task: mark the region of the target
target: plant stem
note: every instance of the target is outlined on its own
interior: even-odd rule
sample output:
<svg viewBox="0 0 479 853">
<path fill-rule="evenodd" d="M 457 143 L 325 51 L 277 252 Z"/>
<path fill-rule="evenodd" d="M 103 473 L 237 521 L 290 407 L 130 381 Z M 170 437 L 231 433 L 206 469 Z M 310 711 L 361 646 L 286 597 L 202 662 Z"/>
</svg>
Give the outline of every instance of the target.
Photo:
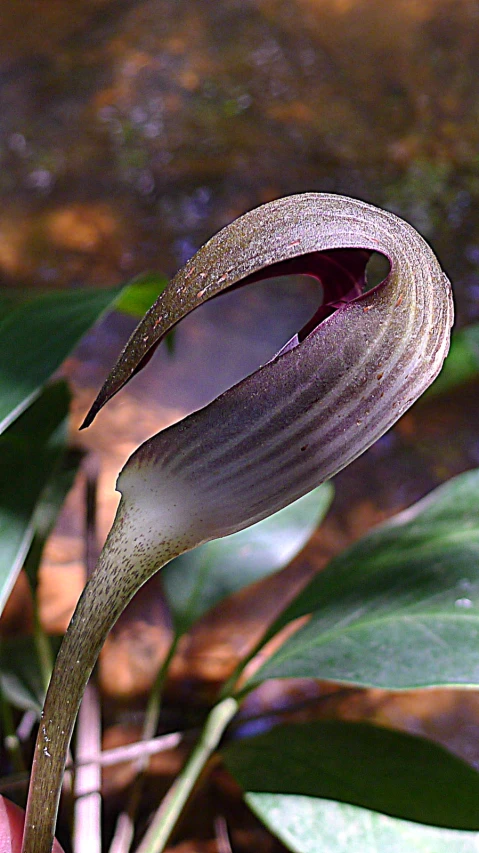
<svg viewBox="0 0 479 853">
<path fill-rule="evenodd" d="M 186 539 L 164 538 L 151 554 L 131 532 L 137 528 L 135 511 L 131 509 L 131 517 L 126 518 L 124 507 L 121 502 L 116 519 L 96 567 L 81 596 L 58 654 L 46 698 L 34 755 L 23 842 L 22 853 L 50 853 L 53 841 L 62 779 L 72 731 L 86 684 L 108 633 L 136 591 L 162 565 L 185 550 Z"/>
<path fill-rule="evenodd" d="M 135 779 L 129 794 L 127 804 L 118 817 L 113 838 L 108 853 L 129 853 L 134 834 L 134 825 L 143 790 L 144 775 L 149 763 L 150 756 L 143 756 L 138 759 L 136 766 L 138 774 Z M 163 687 L 171 661 L 174 655 L 181 635 L 176 633 L 173 639 L 166 657 L 157 674 L 149 696 L 142 733 L 142 740 L 147 741 L 154 737 L 158 724 L 161 710 Z"/>
<path fill-rule="evenodd" d="M 233 697 L 227 697 L 212 709 L 207 719 L 199 741 L 193 750 L 185 766 L 165 797 L 136 853 L 162 853 L 192 791 L 207 762 L 217 747 L 226 728 L 238 710 L 239 704 Z"/>
<path fill-rule="evenodd" d="M 267 630 L 256 644 L 237 665 L 232 673 L 223 685 L 219 694 L 220 698 L 233 694 L 242 698 L 249 692 L 257 686 L 257 684 L 250 688 L 243 688 L 240 692 L 236 686 L 239 679 L 243 671 L 250 662 L 259 652 L 270 638 L 271 634 Z"/>
<path fill-rule="evenodd" d="M 142 740 L 148 740 L 154 737 L 158 724 L 160 716 L 162 699 L 162 694 L 163 688 L 171 661 L 176 651 L 181 635 L 175 634 L 165 659 L 160 668 L 156 676 L 155 681 L 149 695 L 142 734 Z"/>
</svg>

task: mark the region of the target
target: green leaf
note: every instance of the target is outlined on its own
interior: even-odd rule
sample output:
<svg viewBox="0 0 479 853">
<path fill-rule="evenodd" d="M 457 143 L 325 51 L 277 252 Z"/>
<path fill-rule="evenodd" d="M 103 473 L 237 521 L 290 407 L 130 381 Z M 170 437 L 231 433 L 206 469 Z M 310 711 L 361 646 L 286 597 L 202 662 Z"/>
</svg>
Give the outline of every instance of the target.
<svg viewBox="0 0 479 853">
<path fill-rule="evenodd" d="M 59 513 L 72 486 L 84 454 L 78 450 L 70 449 L 64 455 L 54 469 L 45 487 L 33 514 L 32 525 L 34 533 L 31 545 L 24 563 L 24 567 L 31 585 L 35 588 L 37 581 L 37 574 L 46 542 L 53 529 Z"/>
<path fill-rule="evenodd" d="M 473 853 L 479 853 L 479 833 L 437 828 L 394 818 L 358 807 L 311 797 L 262 793 L 251 793 L 246 796 L 246 802 L 272 833 L 280 839 L 285 846 L 296 853 L 371 853 L 375 851 L 386 851 L 390 853 Z"/>
<path fill-rule="evenodd" d="M 335 720 L 278 726 L 259 736 L 234 742 L 222 750 L 226 764 L 246 793 L 290 794 L 320 797 L 376 810 L 392 816 L 437 826 L 471 830 L 479 830 L 479 772 L 435 743 L 404 733 L 361 723 L 354 723 Z"/>
<path fill-rule="evenodd" d="M 479 680 L 479 469 L 458 477 L 437 489 L 426 498 L 369 534 L 337 558 L 302 591 L 273 627 L 271 634 L 296 617 L 313 612 L 311 620 L 287 641 L 251 678 L 250 685 L 269 678 L 286 677 L 311 677 L 338 682 L 395 689 L 444 685 L 478 686 Z"/>
<path fill-rule="evenodd" d="M 164 289 L 168 283 L 168 279 L 157 273 L 146 273 L 134 278 L 130 285 L 123 290 L 118 298 L 115 306 L 117 310 L 134 317 L 142 317 L 150 308 Z"/>
<path fill-rule="evenodd" d="M 0 644 L 0 688 L 3 694 L 14 707 L 26 710 L 32 710 L 39 716 L 41 712 L 45 696 L 41 671 L 39 667 L 34 641 L 32 637 L 22 637 L 13 639 L 3 640 Z M 57 653 L 60 642 L 60 637 L 50 638 Z"/>
<path fill-rule="evenodd" d="M 30 546 L 34 533 L 33 516 L 44 489 L 65 449 L 69 400 L 69 393 L 65 383 L 61 382 L 46 388 L 41 395 L 0 437 L 0 480 L 2 487 L 0 494 L 0 614 L 3 609 Z"/>
<path fill-rule="evenodd" d="M 25 291 L 7 290 L 3 289 L 0 293 L 0 322 L 11 312 L 20 305 L 25 303 L 27 300 L 25 296 Z"/>
<path fill-rule="evenodd" d="M 77 291 L 44 295 L 9 313 L 0 326 L 0 433 L 7 428 L 38 394 L 45 383 L 60 365 L 87 330 L 112 303 L 118 294 L 118 287 L 113 290 L 95 291 Z"/>
<path fill-rule="evenodd" d="M 242 531 L 208 543 L 176 558 L 161 570 L 165 593 L 173 615 L 177 631 L 183 633 L 199 618 L 222 599 L 286 566 L 305 545 L 326 513 L 332 500 L 333 490 L 331 484 L 325 483 L 310 493 L 266 519 Z"/>
<path fill-rule="evenodd" d="M 439 394 L 450 390 L 474 378 L 479 372 L 479 323 L 465 328 L 456 333 L 452 337 L 450 350 L 440 374 L 426 394 L 427 397 Z"/>
<path fill-rule="evenodd" d="M 137 278 L 130 284 L 102 290 L 80 290 L 44 294 L 8 312 L 0 325 L 0 432 L 7 428 L 36 397 L 45 383 L 57 369 L 87 331 L 107 309 L 116 308 L 136 316 L 141 315 L 156 297 L 165 284 L 161 276 L 149 275 Z"/>
</svg>

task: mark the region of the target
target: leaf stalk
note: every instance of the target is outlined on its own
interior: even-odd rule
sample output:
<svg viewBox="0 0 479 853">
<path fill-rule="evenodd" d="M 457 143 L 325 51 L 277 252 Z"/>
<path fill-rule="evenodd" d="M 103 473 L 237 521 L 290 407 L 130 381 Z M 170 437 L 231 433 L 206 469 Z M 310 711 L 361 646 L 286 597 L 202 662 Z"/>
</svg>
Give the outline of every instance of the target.
<svg viewBox="0 0 479 853">
<path fill-rule="evenodd" d="M 203 731 L 184 768 L 173 784 L 156 814 L 154 819 L 136 853 L 162 853 L 171 835 L 195 785 L 211 756 L 218 746 L 226 728 L 237 712 L 239 704 L 233 697 L 227 697 L 214 707 L 207 718 Z"/>
</svg>

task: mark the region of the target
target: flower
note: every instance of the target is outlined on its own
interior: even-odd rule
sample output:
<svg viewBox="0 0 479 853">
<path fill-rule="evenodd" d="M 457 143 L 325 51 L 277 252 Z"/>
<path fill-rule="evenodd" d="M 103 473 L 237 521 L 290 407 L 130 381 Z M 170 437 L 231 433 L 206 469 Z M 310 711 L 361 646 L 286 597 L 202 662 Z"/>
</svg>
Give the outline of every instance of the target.
<svg viewBox="0 0 479 853">
<path fill-rule="evenodd" d="M 61 779 L 71 733 L 83 691 L 107 633 L 135 592 L 153 573 L 173 557 L 204 542 L 237 531 L 281 509 L 342 469 L 385 433 L 437 376 L 448 350 L 453 311 L 450 285 L 430 248 L 411 226 L 392 215 L 362 202 L 334 195 L 312 193 L 284 198 L 265 205 L 234 221 L 205 244 L 168 285 L 132 336 L 84 422 L 88 425 L 99 410 L 144 364 L 159 341 L 177 322 L 201 303 L 227 289 L 284 272 L 304 272 L 321 278 L 325 299 L 313 318 L 272 360 L 200 410 L 145 442 L 128 460 L 117 482 L 122 501 L 96 570 L 84 590 L 59 653 L 47 698 L 37 743 L 27 817 L 24 853 L 48 853 L 52 841 Z M 390 273 L 381 284 L 364 294 L 366 262 L 373 251 L 383 253 L 390 262 Z M 45 799 L 43 791 L 56 792 Z"/>
<path fill-rule="evenodd" d="M 228 288 L 284 273 L 308 273 L 322 280 L 325 301 L 311 321 L 271 360 L 204 408 L 145 442 L 128 461 L 117 483 L 123 497 L 122 519 L 133 512 L 135 530 L 147 526 L 149 543 L 164 542 L 165 534 L 188 542 L 188 547 L 237 531 L 284 507 L 339 471 L 379 438 L 435 379 L 448 350 L 452 311 L 451 288 L 429 247 L 411 227 L 394 216 L 364 203 L 334 195 L 308 194 L 283 198 L 252 211 L 222 230 L 199 251 L 168 286 L 135 331 L 85 421 L 89 423 L 102 405 L 139 369 L 168 330 L 200 303 Z M 366 265 L 372 251 L 382 252 L 390 260 L 390 273 L 381 285 L 364 294 Z"/>
</svg>

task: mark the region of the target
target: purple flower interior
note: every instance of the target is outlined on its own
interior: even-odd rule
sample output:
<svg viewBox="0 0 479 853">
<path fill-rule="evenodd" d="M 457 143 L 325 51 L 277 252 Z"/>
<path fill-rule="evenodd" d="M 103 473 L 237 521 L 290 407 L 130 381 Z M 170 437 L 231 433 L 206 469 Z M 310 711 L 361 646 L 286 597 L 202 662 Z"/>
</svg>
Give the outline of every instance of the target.
<svg viewBox="0 0 479 853">
<path fill-rule="evenodd" d="M 268 266 L 240 281 L 236 287 L 279 276 L 304 275 L 315 278 L 321 282 L 324 294 L 322 303 L 308 322 L 298 333 L 296 342 L 300 342 L 324 320 L 344 305 L 363 295 L 367 286 L 366 267 L 373 251 L 362 249 L 335 249 L 321 252 L 314 252 L 302 255 Z"/>
<path fill-rule="evenodd" d="M 284 346 L 277 355 L 282 354 L 300 343 L 326 319 L 343 306 L 362 296 L 367 288 L 366 267 L 373 252 L 367 249 L 346 248 L 312 252 L 285 260 L 263 268 L 257 272 L 244 278 L 222 292 L 223 293 L 271 278 L 296 275 L 304 275 L 312 277 L 321 282 L 323 289 L 323 301 L 314 314 L 301 330 L 289 341 Z M 150 360 L 160 341 L 158 341 L 146 354 L 135 370 L 133 375 L 140 371 Z M 223 294 L 216 294 L 215 298 Z"/>
</svg>

